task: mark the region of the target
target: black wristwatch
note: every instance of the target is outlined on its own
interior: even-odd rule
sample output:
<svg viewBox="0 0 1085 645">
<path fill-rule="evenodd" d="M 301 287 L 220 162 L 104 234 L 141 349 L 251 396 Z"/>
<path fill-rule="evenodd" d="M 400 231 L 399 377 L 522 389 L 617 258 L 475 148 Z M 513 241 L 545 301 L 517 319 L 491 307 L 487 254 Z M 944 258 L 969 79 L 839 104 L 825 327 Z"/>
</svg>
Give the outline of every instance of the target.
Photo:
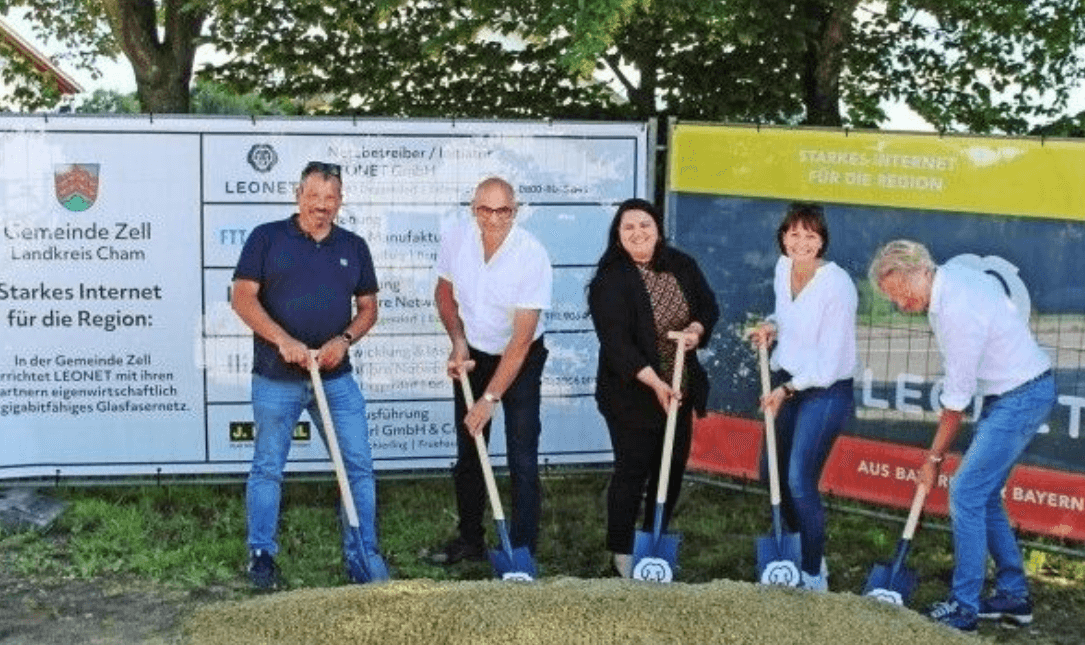
<svg viewBox="0 0 1085 645">
<path fill-rule="evenodd" d="M 785 399 L 793 397 L 797 391 L 789 381 L 781 385 L 785 393 Z"/>
<path fill-rule="evenodd" d="M 339 335 L 344 339 L 345 339 L 348 345 L 352 344 L 354 337 L 350 332 L 344 331 Z"/>
</svg>

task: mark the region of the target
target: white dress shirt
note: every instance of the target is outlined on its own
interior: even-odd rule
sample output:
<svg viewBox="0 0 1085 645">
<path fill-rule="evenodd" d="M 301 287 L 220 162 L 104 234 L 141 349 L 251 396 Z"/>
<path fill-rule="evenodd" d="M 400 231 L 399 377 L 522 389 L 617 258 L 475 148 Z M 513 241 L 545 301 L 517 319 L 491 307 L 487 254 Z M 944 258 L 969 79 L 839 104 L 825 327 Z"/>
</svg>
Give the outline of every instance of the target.
<svg viewBox="0 0 1085 645">
<path fill-rule="evenodd" d="M 937 267 L 933 281 L 928 317 L 944 361 L 945 380 L 940 402 L 946 409 L 962 411 L 976 394 L 993 395 L 1005 393 L 1036 377 L 1051 367 L 1051 361 L 1034 339 L 1028 326 L 998 281 L 992 276 L 967 266 L 951 263 Z"/>
<path fill-rule="evenodd" d="M 488 262 L 485 261 L 481 232 L 473 217 L 455 223 L 444 230 L 436 264 L 438 275 L 452 284 L 469 345 L 486 353 L 499 355 L 503 353 L 512 335 L 514 314 L 517 309 L 547 310 L 551 308 L 552 290 L 552 269 L 547 251 L 534 236 L 514 223 L 506 238 Z M 533 339 L 539 338 L 545 331 L 544 317 L 540 315 Z"/>
<path fill-rule="evenodd" d="M 813 387 L 827 387 L 840 380 L 853 377 L 857 366 L 856 333 L 857 291 L 848 273 L 831 261 L 822 264 L 796 298 L 791 297 L 791 259 L 782 255 L 776 264 L 774 281 L 775 299 L 775 313 L 769 318 L 777 327 L 777 344 L 772 354 L 770 366 L 774 369 L 783 369 L 791 374 L 793 387 L 798 390 Z"/>
</svg>

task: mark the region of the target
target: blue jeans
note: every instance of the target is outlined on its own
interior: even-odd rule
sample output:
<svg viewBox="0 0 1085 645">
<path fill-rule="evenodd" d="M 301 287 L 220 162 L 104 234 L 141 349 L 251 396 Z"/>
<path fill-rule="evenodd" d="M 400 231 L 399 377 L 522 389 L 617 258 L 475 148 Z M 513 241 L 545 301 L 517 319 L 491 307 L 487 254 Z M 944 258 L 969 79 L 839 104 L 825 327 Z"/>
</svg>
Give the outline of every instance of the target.
<svg viewBox="0 0 1085 645">
<path fill-rule="evenodd" d="M 533 342 L 519 373 L 501 399 L 504 415 L 508 464 L 512 491 L 512 506 L 509 523 L 510 541 L 514 547 L 525 546 L 535 553 L 541 506 L 538 473 L 538 449 L 541 430 L 540 405 L 541 376 L 548 353 L 541 338 Z M 463 420 L 467 413 L 461 386 L 455 384 L 454 410 L 457 427 L 457 460 L 452 469 L 459 517 L 459 532 L 462 538 L 473 544 L 484 544 L 483 516 L 486 503 L 486 488 L 474 439 L 467 433 Z M 480 399 L 501 358 L 470 347 L 470 357 L 477 365 L 469 374 L 472 392 Z M 488 444 L 492 422 L 484 427 L 483 432 Z"/>
<path fill-rule="evenodd" d="M 1053 408 L 1056 398 L 1054 377 L 1049 373 L 1004 394 L 985 398 L 980 418 L 975 427 L 973 439 L 950 483 L 949 498 L 954 541 L 955 563 L 952 584 L 952 596 L 962 605 L 977 612 L 989 553 L 996 564 L 995 584 L 997 591 L 1019 598 L 1028 594 L 1028 585 L 1023 569 L 1022 557 L 1002 501 L 1001 492 L 1013 467 Z"/>
<path fill-rule="evenodd" d="M 799 391 L 782 405 L 775 421 L 777 436 L 777 460 L 781 485 L 781 512 L 790 529 L 799 531 L 802 553 L 802 570 L 812 575 L 819 574 L 825 547 L 825 512 L 818 485 L 822 469 L 834 441 L 854 411 L 854 385 L 852 379 L 843 379 L 826 388 L 810 388 Z M 763 473 L 767 474 L 767 466 L 763 463 Z"/>
<path fill-rule="evenodd" d="M 273 380 L 254 374 L 252 378 L 252 399 L 256 429 L 253 460 L 247 484 L 246 497 L 249 548 L 265 550 L 273 555 L 278 552 L 277 535 L 283 473 L 291 443 L 293 431 L 303 409 L 307 411 L 327 444 L 311 381 Z M 323 381 L 323 385 L 360 524 L 360 535 L 367 553 L 378 554 L 375 481 L 371 457 L 365 400 L 358 385 L 350 373 Z M 357 539 L 340 508 L 344 553 L 357 553 Z"/>
</svg>

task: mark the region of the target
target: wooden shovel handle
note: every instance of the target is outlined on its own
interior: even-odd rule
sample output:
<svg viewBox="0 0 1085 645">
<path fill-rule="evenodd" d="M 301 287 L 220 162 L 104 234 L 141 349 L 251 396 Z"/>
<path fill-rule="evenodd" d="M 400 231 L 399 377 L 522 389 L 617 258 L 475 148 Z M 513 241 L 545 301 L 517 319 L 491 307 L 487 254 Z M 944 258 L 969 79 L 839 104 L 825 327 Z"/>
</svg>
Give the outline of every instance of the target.
<svg viewBox="0 0 1085 645">
<path fill-rule="evenodd" d="M 660 505 L 664 504 L 669 483 L 670 467 L 673 451 L 675 429 L 678 411 L 680 403 L 676 395 L 671 400 L 668 409 L 665 431 L 660 474 L 657 490 L 656 502 Z M 672 331 L 668 333 L 668 338 L 677 342 L 677 348 L 671 387 L 674 392 L 680 391 L 686 351 L 687 334 Z"/>
<path fill-rule="evenodd" d="M 327 445 L 333 464 L 343 503 L 344 510 L 351 527 L 356 528 L 360 526 L 359 520 L 340 451 L 336 432 L 324 391 L 322 379 L 320 375 L 317 359 L 318 352 L 310 349 L 309 371 L 316 400 L 327 440 Z"/>
<path fill-rule="evenodd" d="M 770 501 L 773 506 L 779 505 L 781 500 L 779 481 L 776 445 L 776 435 L 774 421 L 774 416 L 767 408 L 763 413 L 765 428 L 766 451 L 767 455 L 770 493 Z M 759 353 L 760 374 L 762 394 L 767 397 L 771 389 L 771 383 L 769 371 L 768 349 L 765 344 L 758 345 Z"/>
<path fill-rule="evenodd" d="M 906 540 L 911 540 L 915 532 L 926 497 L 929 491 L 928 487 L 922 484 L 918 484 L 914 495 L 909 514 L 903 533 L 902 538 Z"/>
<path fill-rule="evenodd" d="M 484 437 L 481 432 L 473 437 L 479 457 L 490 502 L 494 520 L 500 522 L 505 519 L 496 484 Z M 461 371 L 459 378 L 463 391 L 468 412 L 474 405 L 474 398 L 469 380 L 465 371 Z"/>
</svg>

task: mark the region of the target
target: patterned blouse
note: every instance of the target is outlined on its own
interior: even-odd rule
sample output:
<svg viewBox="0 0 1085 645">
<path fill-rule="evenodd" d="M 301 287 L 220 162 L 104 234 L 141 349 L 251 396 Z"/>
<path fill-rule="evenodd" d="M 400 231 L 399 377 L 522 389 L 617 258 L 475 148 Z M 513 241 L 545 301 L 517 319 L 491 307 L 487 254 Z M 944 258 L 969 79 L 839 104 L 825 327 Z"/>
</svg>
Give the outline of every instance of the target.
<svg viewBox="0 0 1085 645">
<path fill-rule="evenodd" d="M 692 322 L 689 305 L 674 275 L 667 272 L 657 272 L 646 266 L 638 264 L 638 268 L 648 292 L 653 314 L 657 348 L 663 373 L 658 376 L 668 383 L 672 383 L 677 348 L 677 344 L 667 336 L 668 332 L 683 330 Z M 684 363 L 681 391 L 686 391 L 689 378 L 689 361 Z"/>
</svg>

